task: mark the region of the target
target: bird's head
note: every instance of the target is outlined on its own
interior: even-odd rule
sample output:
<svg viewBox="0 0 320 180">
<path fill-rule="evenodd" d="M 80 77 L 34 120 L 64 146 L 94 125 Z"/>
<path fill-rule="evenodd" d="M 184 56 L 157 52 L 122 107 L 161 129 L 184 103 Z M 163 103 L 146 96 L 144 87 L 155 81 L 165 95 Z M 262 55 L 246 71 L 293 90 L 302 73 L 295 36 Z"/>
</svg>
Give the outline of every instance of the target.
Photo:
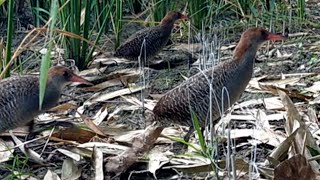
<svg viewBox="0 0 320 180">
<path fill-rule="evenodd" d="M 265 42 L 269 40 L 275 41 L 284 40 L 288 38 L 288 36 L 286 35 L 277 34 L 271 33 L 266 30 L 262 28 L 251 28 L 242 33 L 240 40 L 234 52 L 234 59 L 240 61 L 247 57 L 244 55 L 247 54 L 254 56 L 261 45 Z"/>
<path fill-rule="evenodd" d="M 271 33 L 266 30 L 262 28 L 250 28 L 243 33 L 241 37 L 240 42 L 244 41 L 245 42 L 248 44 L 254 45 L 258 45 L 258 46 L 267 41 L 270 40 L 274 41 L 283 40 L 287 39 L 287 36 L 284 36 L 280 34 L 275 34 Z"/>
<path fill-rule="evenodd" d="M 85 79 L 73 73 L 73 71 L 65 67 L 61 66 L 56 66 L 49 69 L 48 78 L 48 83 L 51 83 L 60 88 L 62 88 L 67 85 L 73 82 L 77 82 L 83 84 L 92 85 L 92 83 Z"/>
<path fill-rule="evenodd" d="M 172 11 L 170 12 L 162 19 L 161 24 L 162 25 L 173 25 L 175 22 L 176 21 L 180 19 L 184 20 L 188 20 L 188 16 L 185 15 L 179 12 Z"/>
</svg>

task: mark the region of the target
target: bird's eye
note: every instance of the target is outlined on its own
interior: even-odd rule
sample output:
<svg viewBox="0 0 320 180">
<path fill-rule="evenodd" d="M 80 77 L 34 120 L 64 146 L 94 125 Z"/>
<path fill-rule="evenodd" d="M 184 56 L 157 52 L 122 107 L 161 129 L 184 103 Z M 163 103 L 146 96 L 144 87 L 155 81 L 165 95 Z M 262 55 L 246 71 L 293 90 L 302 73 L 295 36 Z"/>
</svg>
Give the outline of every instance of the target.
<svg viewBox="0 0 320 180">
<path fill-rule="evenodd" d="M 261 35 L 262 37 L 266 37 L 268 35 L 266 31 L 261 31 Z"/>
<path fill-rule="evenodd" d="M 69 75 L 70 74 L 66 71 L 64 71 L 63 74 L 64 77 L 68 77 Z"/>
</svg>

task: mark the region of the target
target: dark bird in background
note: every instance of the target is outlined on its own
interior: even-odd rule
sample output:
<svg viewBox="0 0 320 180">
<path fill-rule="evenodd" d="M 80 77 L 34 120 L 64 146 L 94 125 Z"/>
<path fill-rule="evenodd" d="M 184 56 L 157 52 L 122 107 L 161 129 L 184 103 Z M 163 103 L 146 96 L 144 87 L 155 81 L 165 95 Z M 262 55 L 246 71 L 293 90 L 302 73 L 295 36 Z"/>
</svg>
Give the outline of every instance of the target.
<svg viewBox="0 0 320 180">
<path fill-rule="evenodd" d="M 124 58 L 129 59 L 127 60 L 137 61 L 139 56 L 141 55 L 141 59 L 147 58 L 145 59 L 148 60 L 156 55 L 167 43 L 170 37 L 172 29 L 173 29 L 175 21 L 182 19 L 188 19 L 188 17 L 184 15 L 179 12 L 169 12 L 162 20 L 160 25 L 149 28 L 143 29 L 137 32 L 130 37 L 116 50 L 114 55 L 115 57 Z"/>
<path fill-rule="evenodd" d="M 194 130 L 190 112 L 193 111 L 197 117 L 202 128 L 209 124 L 210 116 L 210 93 L 212 93 L 212 123 L 216 124 L 223 113 L 233 104 L 238 100 L 248 84 L 252 76 L 255 58 L 255 56 L 261 44 L 269 40 L 282 40 L 286 39 L 286 36 L 271 33 L 261 28 L 252 28 L 245 31 L 242 35 L 240 41 L 236 47 L 233 54 L 233 59 L 222 63 L 216 66 L 199 73 L 191 77 L 180 85 L 169 91 L 162 97 L 160 99 L 153 110 L 153 118 L 163 126 L 167 126 L 172 123 L 176 123 L 182 125 L 191 127 L 185 138 L 186 142 Z M 209 90 L 209 84 L 212 84 L 212 91 Z"/>
<path fill-rule="evenodd" d="M 47 110 L 53 107 L 57 104 L 60 97 L 62 91 L 64 87 L 73 82 L 77 82 L 90 85 L 91 83 L 81 77 L 74 74 L 71 70 L 61 66 L 56 66 L 49 69 L 48 77 L 45 94 L 41 110 L 39 110 L 39 77 L 29 75 L 23 76 L 11 77 L 4 79 L 0 81 L 0 133 L 9 130 L 25 125 L 33 121 L 34 118 L 42 113 Z"/>
</svg>

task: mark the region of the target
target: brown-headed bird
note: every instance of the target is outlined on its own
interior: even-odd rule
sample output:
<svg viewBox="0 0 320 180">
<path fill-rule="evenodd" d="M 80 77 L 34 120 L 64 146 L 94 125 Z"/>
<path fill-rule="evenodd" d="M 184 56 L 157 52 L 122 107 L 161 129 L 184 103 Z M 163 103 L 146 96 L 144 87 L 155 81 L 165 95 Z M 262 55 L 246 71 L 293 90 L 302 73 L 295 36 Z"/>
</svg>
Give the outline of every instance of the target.
<svg viewBox="0 0 320 180">
<path fill-rule="evenodd" d="M 39 77 L 30 75 L 11 77 L 4 79 L 0 81 L 0 133 L 4 132 L 4 131 L 13 129 L 17 127 L 25 125 L 31 122 L 36 117 L 45 111 L 57 105 L 59 99 L 61 94 L 64 87 L 73 82 L 76 82 L 86 84 L 91 84 L 90 82 L 75 74 L 69 69 L 65 67 L 61 66 L 56 66 L 49 69 L 47 82 L 45 94 L 41 110 L 39 110 Z"/>
<path fill-rule="evenodd" d="M 191 113 L 193 111 L 197 117 L 202 128 L 203 128 L 208 124 L 211 116 L 213 125 L 217 123 L 221 115 L 233 104 L 238 100 L 248 84 L 253 74 L 254 63 L 256 54 L 261 44 L 269 40 L 277 41 L 286 39 L 286 36 L 271 33 L 261 28 L 250 28 L 243 33 L 240 40 L 235 49 L 233 54 L 233 58 L 216 66 L 198 73 L 168 92 L 162 97 L 160 99 L 153 110 L 153 117 L 155 121 L 160 122 L 164 126 L 174 123 L 191 127 L 188 133 L 185 137 L 186 142 L 193 131 L 193 123 Z M 210 108 L 210 93 L 211 97 L 212 107 Z M 212 91 L 210 91 L 210 83 L 212 86 Z M 213 115 L 210 116 L 210 109 Z"/>
<path fill-rule="evenodd" d="M 145 59 L 148 60 L 155 56 L 167 43 L 170 37 L 175 22 L 180 19 L 188 19 L 188 17 L 184 15 L 179 12 L 169 12 L 162 20 L 160 25 L 155 26 L 150 28 L 143 29 L 134 34 L 125 41 L 120 47 L 116 49 L 114 56 L 116 57 L 123 58 L 134 61 L 137 61 L 139 56 L 141 56 L 141 59 L 147 58 Z"/>
</svg>

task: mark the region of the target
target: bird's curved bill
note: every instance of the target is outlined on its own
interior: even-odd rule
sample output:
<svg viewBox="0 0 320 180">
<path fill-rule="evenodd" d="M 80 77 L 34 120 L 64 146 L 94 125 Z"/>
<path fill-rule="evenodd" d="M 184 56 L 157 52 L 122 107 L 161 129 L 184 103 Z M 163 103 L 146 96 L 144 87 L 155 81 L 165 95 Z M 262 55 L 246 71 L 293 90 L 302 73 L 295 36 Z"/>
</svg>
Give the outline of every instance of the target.
<svg viewBox="0 0 320 180">
<path fill-rule="evenodd" d="M 71 76 L 70 81 L 75 82 L 77 82 L 83 84 L 90 85 L 94 85 L 92 83 L 85 79 L 81 77 L 74 74 L 73 76 L 72 74 L 72 78 Z"/>
<path fill-rule="evenodd" d="M 269 40 L 275 41 L 284 40 L 288 38 L 287 34 L 286 36 L 278 34 L 269 34 L 267 38 Z"/>
</svg>

